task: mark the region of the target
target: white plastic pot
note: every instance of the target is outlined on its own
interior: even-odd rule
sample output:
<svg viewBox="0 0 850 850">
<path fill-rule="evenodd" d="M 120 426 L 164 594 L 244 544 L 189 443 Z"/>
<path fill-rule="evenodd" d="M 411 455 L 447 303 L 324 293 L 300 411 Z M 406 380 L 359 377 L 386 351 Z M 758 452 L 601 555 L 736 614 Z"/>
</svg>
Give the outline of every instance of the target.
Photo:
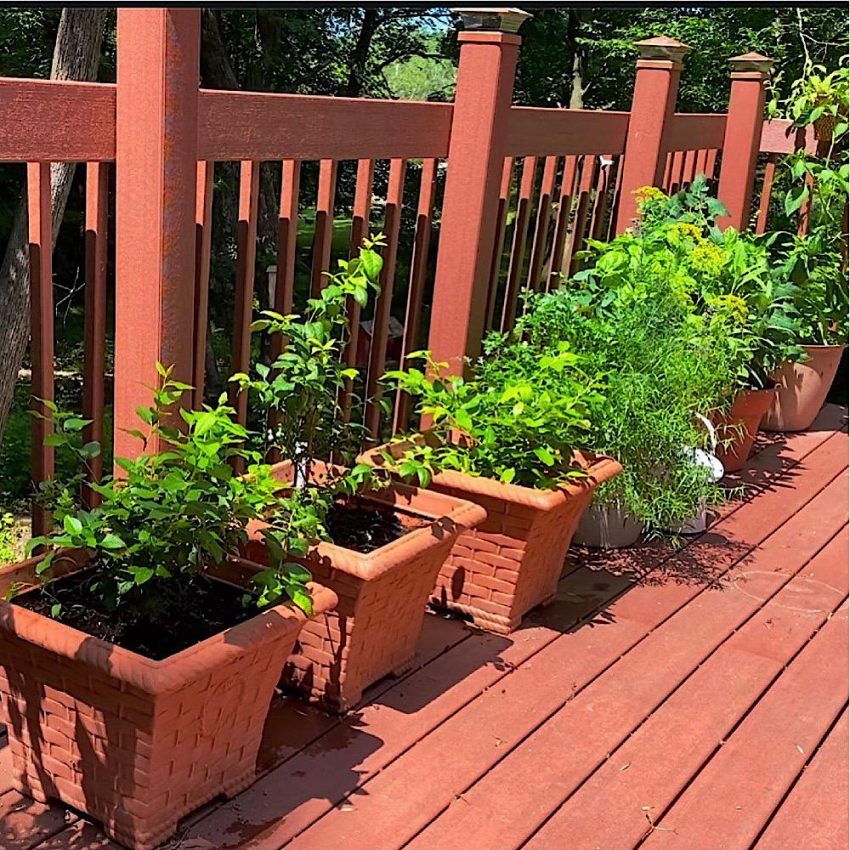
<svg viewBox="0 0 850 850">
<path fill-rule="evenodd" d="M 624 548 L 632 545 L 638 541 L 644 529 L 643 525 L 618 504 L 598 504 L 593 502 L 583 514 L 572 541 L 578 545 L 604 549 Z"/>
</svg>

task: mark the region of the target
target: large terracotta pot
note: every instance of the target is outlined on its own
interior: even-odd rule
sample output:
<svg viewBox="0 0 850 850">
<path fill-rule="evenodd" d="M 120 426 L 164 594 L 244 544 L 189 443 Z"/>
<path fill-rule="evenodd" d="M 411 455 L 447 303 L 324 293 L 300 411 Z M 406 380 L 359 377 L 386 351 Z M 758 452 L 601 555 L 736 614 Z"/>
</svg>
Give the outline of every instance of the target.
<svg viewBox="0 0 850 850">
<path fill-rule="evenodd" d="M 770 431 L 801 431 L 810 427 L 824 403 L 836 372 L 845 346 L 841 345 L 803 346 L 809 358 L 805 363 L 784 362 L 772 376 L 777 381 L 777 394 L 762 423 L 762 429 Z"/>
<path fill-rule="evenodd" d="M 714 453 L 722 463 L 726 472 L 731 472 L 741 470 L 752 453 L 758 430 L 762 420 L 776 397 L 776 388 L 760 390 L 747 390 L 739 393 L 735 398 L 728 413 L 724 416 L 715 418 L 718 440 Z"/>
<path fill-rule="evenodd" d="M 80 810 L 101 822 L 108 836 L 134 850 L 150 850 L 174 833 L 179 819 L 218 795 L 233 796 L 252 782 L 265 719 L 281 669 L 307 617 L 293 605 L 280 605 L 158 662 L 86 634 L 20 606 L 0 600 L 0 693 L 12 760 L 12 781 L 17 790 L 41 802 L 56 800 Z M 36 558 L 0 569 L 0 594 L 15 582 L 34 583 Z M 84 569 L 87 557 L 77 551 L 53 560 L 60 573 Z M 217 575 L 239 585 L 257 567 L 242 562 L 219 571 Z M 336 596 L 324 587 L 312 586 L 315 610 L 318 615 L 335 605 Z"/>
<path fill-rule="evenodd" d="M 566 554 L 580 518 L 589 503 L 597 486 L 622 471 L 618 462 L 606 457 L 579 458 L 588 473 L 587 478 L 576 479 L 553 490 L 539 490 L 450 471 L 435 474 L 431 486 L 437 492 L 473 501 L 487 511 L 487 519 L 474 529 L 461 534 L 439 573 L 430 598 L 435 605 L 469 616 L 476 625 L 491 632 L 507 635 L 519 625 L 524 614 L 554 598 Z M 363 455 L 361 459 L 379 466 L 383 463 L 382 451 L 403 452 L 406 447 L 402 443 L 377 448 Z"/>
<path fill-rule="evenodd" d="M 284 684 L 333 711 L 344 711 L 359 703 L 364 689 L 387 675 L 396 675 L 410 669 L 424 622 L 425 607 L 438 572 L 459 534 L 484 520 L 486 511 L 472 502 L 400 483 L 359 498 L 395 510 L 403 521 L 410 517 L 420 525 L 400 538 L 365 555 L 329 542 L 319 542 L 302 561 L 315 579 L 338 594 L 337 608 L 306 624 L 284 669 Z M 249 529 L 253 539 L 247 553 L 252 560 L 266 561 L 259 524 Z M 294 472 L 290 461 L 275 465 L 273 475 L 291 485 Z M 318 478 L 324 473 L 324 464 L 316 463 L 312 473 Z"/>
<path fill-rule="evenodd" d="M 639 540 L 644 529 L 643 524 L 617 505 L 601 505 L 593 502 L 580 518 L 573 540 L 574 544 L 596 548 L 612 549 L 629 547 Z"/>
</svg>

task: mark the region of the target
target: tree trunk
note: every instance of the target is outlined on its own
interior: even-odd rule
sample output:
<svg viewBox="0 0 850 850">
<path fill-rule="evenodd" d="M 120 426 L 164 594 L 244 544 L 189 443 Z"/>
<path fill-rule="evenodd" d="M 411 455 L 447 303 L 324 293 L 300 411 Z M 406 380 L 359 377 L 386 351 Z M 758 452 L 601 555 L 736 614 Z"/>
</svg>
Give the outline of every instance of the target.
<svg viewBox="0 0 850 850">
<path fill-rule="evenodd" d="M 30 290 L 26 203 L 23 199 L 19 204 L 0 271 L 0 399 L 0 440 L 13 399 L 18 374 L 27 346 L 30 330 Z M 108 9 L 83 7 L 79 8 L 66 7 L 62 11 L 51 68 L 50 79 L 87 81 L 96 78 L 100 57 L 102 37 Z M 75 163 L 52 163 L 51 168 L 52 231 L 54 247 L 70 191 L 75 170 Z"/>
<path fill-rule="evenodd" d="M 573 53 L 569 109 L 584 109 L 583 97 L 584 93 L 584 68 L 585 62 L 584 47 L 579 41 L 582 19 L 579 12 L 575 10 L 569 10 L 568 29 L 568 40 L 572 47 Z"/>
<path fill-rule="evenodd" d="M 363 19 L 360 30 L 351 55 L 349 65 L 349 73 L 347 83 L 342 93 L 346 96 L 352 98 L 361 96 L 365 79 L 366 66 L 369 56 L 372 41 L 381 19 L 378 10 L 373 8 L 366 8 L 363 13 Z"/>
</svg>

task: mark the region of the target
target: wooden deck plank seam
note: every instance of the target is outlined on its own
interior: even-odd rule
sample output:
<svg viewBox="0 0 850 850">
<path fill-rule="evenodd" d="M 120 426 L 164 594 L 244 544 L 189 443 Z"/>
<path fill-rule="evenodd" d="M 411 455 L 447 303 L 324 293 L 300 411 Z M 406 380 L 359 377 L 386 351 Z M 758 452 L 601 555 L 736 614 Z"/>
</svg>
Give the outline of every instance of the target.
<svg viewBox="0 0 850 850">
<path fill-rule="evenodd" d="M 850 701 L 846 701 L 821 738 L 818 744 L 812 751 L 791 784 L 786 790 L 778 804 L 774 808 L 748 849 L 754 850 L 773 821 L 815 758 L 821 751 L 830 736 L 839 724 L 850 706 Z"/>
<path fill-rule="evenodd" d="M 681 687 L 685 685 L 708 660 L 715 653 L 761 612 L 765 605 L 796 577 L 800 575 L 817 555 L 824 549 L 846 528 L 844 524 L 834 531 L 804 563 L 780 585 L 736 627 L 730 630 L 681 680 L 668 694 L 606 754 L 606 758 L 597 763 L 558 805 L 537 825 L 537 829 L 523 842 L 523 846 L 552 818 L 563 805 L 583 787 L 602 765 L 606 763 Z M 533 736 L 573 699 L 647 640 L 669 620 L 696 601 L 709 588 L 704 588 L 655 626 L 592 679 L 576 691 L 557 709 L 538 723 L 526 736 L 505 752 L 499 760 L 490 766 L 484 774 L 468 784 L 459 794 L 464 795 L 485 776 L 499 765 L 527 740 Z M 402 849 L 410 844 L 447 810 L 447 805 L 402 845 Z M 744 554 L 721 575 L 725 575 L 732 570 L 744 559 L 751 556 L 753 549 Z M 781 531 L 781 526 L 759 545 L 765 545 L 773 536 Z M 807 641 L 815 635 L 816 629 Z M 835 610 L 845 601 L 845 597 Z M 813 499 L 824 490 L 820 490 Z"/>
<path fill-rule="evenodd" d="M 368 776 L 352 790 L 346 793 L 344 797 L 335 801 L 330 808 L 287 839 L 281 846 L 281 850 L 332 812 L 346 799 L 356 794 L 402 757 L 449 720 L 496 685 L 501 683 L 515 670 L 509 670 L 497 682 L 493 683 L 442 719 L 439 724 L 426 732 L 398 753 L 378 770 Z M 563 702 L 557 708 L 538 723 L 528 735 L 532 735 L 554 715 L 579 694 L 647 639 L 661 626 L 710 588 L 704 586 L 692 597 L 672 611 L 623 652 L 583 685 L 570 695 L 570 699 Z M 717 577 L 720 578 L 725 575 L 781 529 L 781 525 L 763 540 L 748 546 L 734 562 Z M 814 499 L 830 484 L 841 476 L 847 469 L 846 464 L 830 478 L 821 482 L 820 488 L 798 507 L 795 513 L 800 511 Z M 808 452 L 795 463 L 779 472 L 770 475 L 770 480 L 777 476 L 787 475 L 790 469 L 797 466 L 814 451 L 822 448 L 834 438 L 836 431 Z M 557 640 L 566 636 L 559 632 L 553 634 L 553 638 L 537 649 L 522 664 L 528 664 L 537 655 Z M 686 545 L 669 553 L 663 558 L 662 563 L 674 557 L 684 549 L 694 544 L 708 532 L 688 541 Z M 754 495 L 738 505 L 722 518 L 725 520 L 752 501 Z M 499 762 L 509 755 L 522 741 L 505 750 Z M 762 492 L 767 485 L 759 486 L 758 492 Z M 615 599 L 624 594 L 625 590 L 616 595 Z M 408 843 L 413 840 L 414 835 L 404 843 Z M 471 785 L 480 780 L 480 775 Z M 604 607 L 611 605 L 609 601 Z M 445 811 L 446 806 L 439 812 Z"/>
<path fill-rule="evenodd" d="M 767 604 L 811 563 L 814 558 L 846 528 L 846 523 L 809 559 L 785 582 L 766 598 L 761 606 L 750 614 L 744 622 L 734 629 L 701 660 L 664 698 L 634 727 L 622 739 L 570 792 L 537 826 L 533 833 L 521 844 L 519 850 L 526 846 L 539 831 L 557 814 L 560 809 L 586 785 L 599 769 L 616 756 L 620 749 L 694 677 L 710 658 L 732 640 L 736 634 L 761 613 Z M 826 617 L 814 628 L 805 641 L 786 661 L 731 727 L 722 736 L 721 741 L 727 740 L 767 694 L 788 667 L 810 643 L 848 599 L 846 594 Z M 663 811 L 654 816 L 654 821 L 659 822 L 723 745 L 719 743 Z M 840 711 L 830 727 L 837 723 L 841 715 Z M 640 847 L 649 833 L 635 847 Z"/>
<path fill-rule="evenodd" d="M 724 735 L 709 755 L 663 810 L 654 815 L 654 822 L 660 824 L 695 781 L 721 750 L 724 744 L 741 726 L 770 692 L 790 666 L 831 621 L 827 616 L 809 636 L 805 643 L 787 660 L 780 671 L 773 677 L 768 685 L 760 692 L 759 696 L 737 720 Z M 632 850 L 640 850 L 654 830 L 650 829 Z M 849 600 L 847 595 L 829 612 L 833 615 Z M 828 725 L 831 730 L 840 719 L 843 711 L 843 707 Z M 812 754 L 822 745 L 826 738 L 824 734 Z M 793 786 L 793 783 L 782 796 L 784 801 Z M 760 833 L 763 832 L 770 820 L 767 820 Z M 795 778 L 795 782 L 799 780 L 802 770 Z M 779 807 L 776 807 L 771 816 L 775 815 Z"/>
</svg>

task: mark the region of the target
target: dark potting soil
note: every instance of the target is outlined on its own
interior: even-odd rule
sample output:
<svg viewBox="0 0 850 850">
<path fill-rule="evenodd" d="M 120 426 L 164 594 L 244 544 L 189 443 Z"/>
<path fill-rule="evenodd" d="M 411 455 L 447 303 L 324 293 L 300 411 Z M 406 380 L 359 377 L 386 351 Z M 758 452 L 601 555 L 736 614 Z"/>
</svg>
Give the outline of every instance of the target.
<svg viewBox="0 0 850 850">
<path fill-rule="evenodd" d="M 368 553 L 398 539 L 416 528 L 428 525 L 427 521 L 406 514 L 399 514 L 392 509 L 378 506 L 364 500 L 355 499 L 337 503 L 332 506 L 327 517 L 326 526 L 333 542 L 338 545 L 362 553 Z"/>
<path fill-rule="evenodd" d="M 88 587 L 92 576 L 87 570 L 52 581 L 46 589 L 34 590 L 13 598 L 13 603 L 50 618 L 53 606 L 58 603 L 63 607 L 57 619 L 64 624 L 154 660 L 161 660 L 257 615 L 258 609 L 254 603 L 243 604 L 244 590 L 203 576 L 181 576 L 167 580 L 167 585 L 157 597 L 158 607 L 155 614 L 146 614 L 137 605 L 124 603 L 113 611 L 101 606 Z"/>
</svg>

